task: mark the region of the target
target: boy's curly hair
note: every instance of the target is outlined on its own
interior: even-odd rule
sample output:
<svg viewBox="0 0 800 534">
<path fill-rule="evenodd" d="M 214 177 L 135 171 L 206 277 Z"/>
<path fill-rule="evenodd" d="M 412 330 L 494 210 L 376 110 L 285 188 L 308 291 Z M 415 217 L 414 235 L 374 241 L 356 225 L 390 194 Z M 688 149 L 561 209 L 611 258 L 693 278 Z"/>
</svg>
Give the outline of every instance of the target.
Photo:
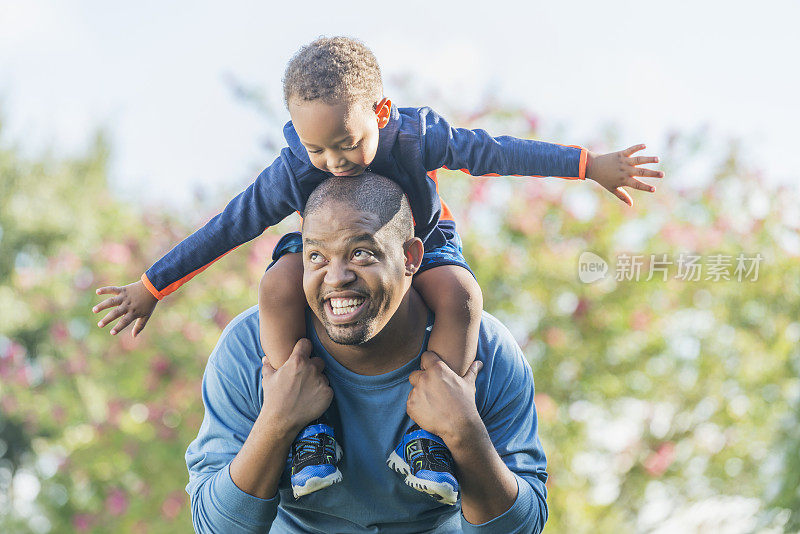
<svg viewBox="0 0 800 534">
<path fill-rule="evenodd" d="M 291 99 L 296 98 L 305 101 L 322 100 L 327 103 L 344 102 L 351 104 L 363 104 L 369 106 L 383 97 L 383 91 L 381 73 L 375 56 L 363 43 L 355 39 L 346 37 L 320 37 L 299 50 L 288 63 L 283 81 L 284 97 L 287 107 Z"/>
</svg>

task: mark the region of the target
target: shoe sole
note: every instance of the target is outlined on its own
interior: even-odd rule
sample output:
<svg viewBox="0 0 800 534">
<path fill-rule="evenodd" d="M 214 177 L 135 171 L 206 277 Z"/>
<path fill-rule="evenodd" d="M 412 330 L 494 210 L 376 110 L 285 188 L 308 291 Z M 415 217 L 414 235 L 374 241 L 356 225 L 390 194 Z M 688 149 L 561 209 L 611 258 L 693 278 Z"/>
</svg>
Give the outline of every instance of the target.
<svg viewBox="0 0 800 534">
<path fill-rule="evenodd" d="M 342 477 L 341 472 L 337 469 L 335 472 L 325 477 L 313 477 L 306 481 L 305 485 L 301 486 L 292 486 L 293 494 L 296 499 L 325 488 L 342 481 Z"/>
<path fill-rule="evenodd" d="M 313 477 L 307 480 L 303 486 L 292 485 L 293 496 L 297 499 L 301 497 L 325 488 L 340 482 L 342 479 L 342 475 L 338 468 L 337 468 L 335 472 L 325 477 Z M 343 453 L 341 447 L 336 443 L 336 459 L 337 463 L 341 460 Z"/>
<path fill-rule="evenodd" d="M 419 478 L 411 474 L 410 466 L 393 450 L 387 461 L 387 465 L 392 469 L 405 476 L 404 482 L 409 486 L 416 490 L 427 494 L 444 504 L 455 505 L 459 494 L 448 484 L 444 483 L 437 483 L 432 481 Z"/>
</svg>

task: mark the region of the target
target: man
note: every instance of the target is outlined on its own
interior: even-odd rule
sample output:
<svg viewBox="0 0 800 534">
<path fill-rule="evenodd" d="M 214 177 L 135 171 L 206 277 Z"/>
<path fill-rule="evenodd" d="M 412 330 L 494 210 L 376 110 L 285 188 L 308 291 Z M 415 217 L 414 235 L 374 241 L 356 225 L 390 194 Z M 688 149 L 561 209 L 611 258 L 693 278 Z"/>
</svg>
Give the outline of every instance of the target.
<svg viewBox="0 0 800 534">
<path fill-rule="evenodd" d="M 309 340 L 300 340 L 286 364 L 276 371 L 262 361 L 256 306 L 236 318 L 226 329 L 209 360 L 203 380 L 204 420 L 197 438 L 186 451 L 193 522 L 198 532 L 280 532 L 540 532 L 547 517 L 545 457 L 538 438 L 532 374 L 513 338 L 497 320 L 484 313 L 476 362 L 462 378 L 425 347 L 434 318 L 410 283 L 424 255 L 421 241 L 414 237 L 412 217 L 406 197 L 395 183 L 369 172 L 358 176 L 325 181 L 309 197 L 303 223 L 304 290 L 311 310 L 307 316 Z M 460 506 L 442 505 L 407 486 L 386 464 L 386 458 L 413 421 L 442 439 L 451 451 L 461 488 Z M 294 501 L 284 472 L 290 447 L 299 430 L 328 410 L 344 455 L 339 463 L 342 482 Z M 334 313 L 331 299 L 355 299 L 358 309 L 344 314 Z"/>
</svg>

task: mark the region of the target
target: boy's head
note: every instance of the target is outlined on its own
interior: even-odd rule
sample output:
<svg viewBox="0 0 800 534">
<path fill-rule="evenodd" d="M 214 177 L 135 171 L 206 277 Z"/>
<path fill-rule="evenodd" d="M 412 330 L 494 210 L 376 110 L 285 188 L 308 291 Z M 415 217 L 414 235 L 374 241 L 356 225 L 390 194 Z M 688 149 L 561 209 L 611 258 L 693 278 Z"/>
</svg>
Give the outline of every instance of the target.
<svg viewBox="0 0 800 534">
<path fill-rule="evenodd" d="M 378 130 L 388 122 L 392 102 L 384 98 L 380 69 L 372 52 L 362 43 L 354 39 L 343 37 L 319 38 L 300 49 L 289 62 L 284 78 L 284 97 L 295 128 L 314 166 L 338 176 L 360 175 L 374 159 L 378 143 Z"/>
</svg>

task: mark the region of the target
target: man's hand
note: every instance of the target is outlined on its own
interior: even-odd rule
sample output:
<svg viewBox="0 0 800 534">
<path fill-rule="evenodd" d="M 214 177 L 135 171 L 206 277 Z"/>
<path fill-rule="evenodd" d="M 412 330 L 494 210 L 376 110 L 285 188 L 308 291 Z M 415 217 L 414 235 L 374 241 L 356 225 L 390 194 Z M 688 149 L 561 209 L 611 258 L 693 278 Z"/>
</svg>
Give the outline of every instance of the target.
<svg viewBox="0 0 800 534">
<path fill-rule="evenodd" d="M 478 423 L 482 424 L 475 402 L 475 382 L 479 371 L 483 365 L 480 361 L 473 362 L 464 377 L 457 375 L 435 352 L 427 351 L 421 357 L 421 369 L 411 373 L 409 380 L 413 388 L 408 397 L 407 404 L 407 413 L 420 427 L 427 431 L 439 436 L 447 443 L 474 426 Z"/>
<path fill-rule="evenodd" d="M 654 163 L 658 163 L 658 157 L 631 157 L 634 153 L 647 148 L 644 144 L 632 146 L 622 151 L 599 155 L 589 151 L 587 162 L 586 177 L 594 180 L 629 206 L 633 206 L 633 201 L 626 191 L 622 188 L 623 186 L 649 192 L 654 192 L 656 188 L 635 178 L 642 177 L 663 178 L 663 172 L 638 167 L 640 165 Z"/>
<path fill-rule="evenodd" d="M 97 295 L 112 294 L 117 296 L 108 298 L 94 307 L 92 311 L 96 313 L 108 308 L 114 308 L 97 324 L 101 328 L 120 317 L 120 321 L 110 330 L 111 335 L 115 335 L 125 329 L 131 322 L 136 321 L 133 328 L 132 334 L 135 338 L 144 328 L 158 301 L 144 285 L 142 280 L 122 287 L 113 286 L 103 287 L 96 290 Z"/>
<path fill-rule="evenodd" d="M 271 367 L 266 357 L 262 359 L 262 370 L 264 398 L 262 412 L 275 428 L 294 437 L 309 423 L 322 415 L 332 402 L 333 392 L 326 377 L 322 372 L 325 364 L 320 357 L 310 358 L 312 343 L 304 338 L 297 342 L 288 360 L 277 371 Z"/>
</svg>

